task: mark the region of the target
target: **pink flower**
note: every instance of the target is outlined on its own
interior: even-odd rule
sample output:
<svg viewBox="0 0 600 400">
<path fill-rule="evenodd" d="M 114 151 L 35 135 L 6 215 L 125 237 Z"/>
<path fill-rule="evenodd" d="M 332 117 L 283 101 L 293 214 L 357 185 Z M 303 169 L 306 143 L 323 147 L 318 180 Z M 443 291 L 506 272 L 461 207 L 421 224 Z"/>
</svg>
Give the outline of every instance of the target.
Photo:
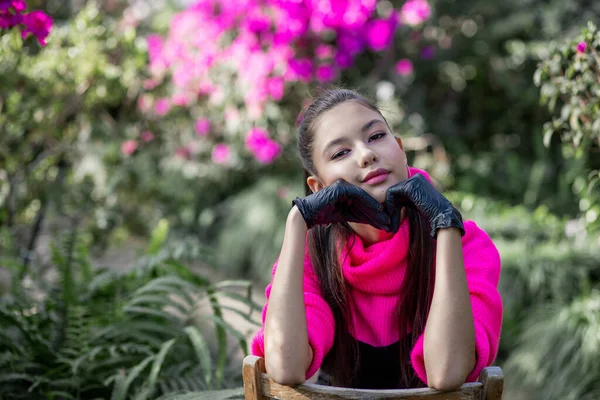
<svg viewBox="0 0 600 400">
<path fill-rule="evenodd" d="M 143 131 L 140 136 L 143 142 L 149 142 L 153 140 L 154 136 L 152 132 L 148 131 Z"/>
<path fill-rule="evenodd" d="M 46 44 L 45 38 L 49 35 L 53 22 L 52 18 L 43 12 L 38 10 L 23 15 L 23 23 L 25 27 L 22 32 L 22 37 L 26 38 L 30 33 L 37 37 L 36 38 L 41 46 L 45 46 Z"/>
<path fill-rule="evenodd" d="M 270 139 L 267 131 L 264 129 L 256 127 L 251 129 L 247 134 L 245 143 L 247 150 L 254 151 L 258 149 L 266 143 Z"/>
<path fill-rule="evenodd" d="M 349 53 L 345 53 L 345 52 L 340 51 L 336 54 L 335 58 L 335 62 L 339 67 L 343 68 L 347 68 L 353 65 L 353 57 Z"/>
<path fill-rule="evenodd" d="M 255 158 L 262 164 L 270 164 L 274 161 L 280 156 L 282 149 L 281 145 L 274 141 L 270 140 L 264 144 L 258 151 L 254 153 Z"/>
<path fill-rule="evenodd" d="M 284 83 L 283 79 L 279 78 L 271 78 L 267 80 L 267 90 L 269 94 L 273 100 L 278 101 L 282 99 L 284 94 Z"/>
<path fill-rule="evenodd" d="M 424 0 L 408 0 L 402 7 L 400 11 L 401 19 L 405 24 L 412 26 L 420 24 L 429 18 L 431 14 L 431 9 L 428 3 Z"/>
<path fill-rule="evenodd" d="M 289 70 L 288 77 L 293 80 L 297 80 L 301 81 L 306 82 L 310 81 L 313 67 L 311 59 L 291 59 L 288 64 Z"/>
<path fill-rule="evenodd" d="M 197 136 L 205 136 L 209 133 L 211 125 L 210 120 L 207 118 L 201 118 L 196 121 L 194 126 Z"/>
<path fill-rule="evenodd" d="M 124 142 L 123 142 L 121 146 L 121 153 L 126 156 L 129 156 L 135 152 L 138 147 L 138 142 L 134 140 L 128 140 Z"/>
<path fill-rule="evenodd" d="M 404 76 L 409 75 L 413 72 L 413 66 L 412 62 L 408 59 L 402 59 L 397 62 L 397 63 L 395 68 L 397 73 L 400 75 Z"/>
<path fill-rule="evenodd" d="M 163 98 L 159 99 L 158 98 L 154 106 L 155 111 L 157 115 L 162 116 L 166 115 L 170 109 L 170 105 L 168 100 Z"/>
<path fill-rule="evenodd" d="M 333 68 L 329 65 L 323 65 L 318 67 L 316 73 L 316 77 L 319 82 L 324 83 L 329 82 L 333 80 L 335 75 Z"/>
<path fill-rule="evenodd" d="M 19 13 L 25 10 L 26 8 L 26 4 L 24 0 L 0 0 L 0 12 L 5 11 L 6 11 L 12 7 L 15 12 Z"/>
<path fill-rule="evenodd" d="M 155 34 L 150 34 L 146 39 L 149 57 L 150 64 L 154 64 L 161 59 L 163 50 L 163 40 L 160 36 Z"/>
<path fill-rule="evenodd" d="M 261 164 L 271 164 L 281 153 L 282 149 L 280 144 L 270 139 L 267 132 L 261 128 L 254 128 L 247 134 L 245 143 L 246 147 Z"/>
<path fill-rule="evenodd" d="M 13 14 L 7 11 L 1 11 L 0 9 L 0 29 L 7 29 L 20 24 L 22 23 L 23 17 L 21 14 L 17 13 L 18 14 Z"/>
<path fill-rule="evenodd" d="M 370 48 L 375 51 L 380 51 L 384 49 L 390 45 L 393 40 L 394 32 L 395 28 L 395 24 L 393 20 L 378 19 L 378 20 L 371 21 L 367 29 L 367 42 Z"/>
<path fill-rule="evenodd" d="M 337 41 L 338 47 L 338 51 L 352 55 L 356 55 L 362 51 L 364 47 L 364 41 L 362 37 L 355 34 L 351 34 L 347 32 L 339 34 Z"/>
<path fill-rule="evenodd" d="M 578 53 L 585 53 L 587 49 L 587 45 L 586 42 L 582 41 L 578 43 L 576 48 Z"/>
<path fill-rule="evenodd" d="M 229 163 L 231 156 L 231 152 L 229 146 L 225 144 L 220 143 L 215 145 L 212 151 L 212 161 L 217 164 L 221 164 L 221 165 Z"/>
</svg>

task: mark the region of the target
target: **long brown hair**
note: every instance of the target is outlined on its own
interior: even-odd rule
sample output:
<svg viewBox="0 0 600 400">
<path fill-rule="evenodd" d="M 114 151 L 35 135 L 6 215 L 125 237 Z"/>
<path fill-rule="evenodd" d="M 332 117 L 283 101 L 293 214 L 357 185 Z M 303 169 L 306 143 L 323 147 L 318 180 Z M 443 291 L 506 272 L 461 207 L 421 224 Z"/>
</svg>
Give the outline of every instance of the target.
<svg viewBox="0 0 600 400">
<path fill-rule="evenodd" d="M 331 377 L 332 383 L 337 386 L 355 387 L 360 364 L 359 359 L 358 342 L 350 334 L 351 313 L 352 305 L 348 285 L 343 276 L 342 270 L 343 258 L 349 256 L 343 252 L 352 236 L 352 230 L 346 222 L 327 226 L 314 226 L 308 233 L 308 246 L 312 264 L 319 281 L 322 296 L 332 310 L 336 325 L 334 344 L 322 363 Z M 399 304 L 396 313 L 401 339 L 406 332 L 411 332 L 410 340 L 401 340 L 400 355 L 400 376 L 398 380 L 398 388 L 425 386 L 416 376 L 410 362 L 410 352 L 419 337 L 424 331 L 434 289 L 434 244 L 430 234 L 430 222 L 416 210 L 409 208 L 406 214 L 409 223 L 410 241 L 408 256 L 408 264 L 399 295 Z M 305 190 L 307 195 L 312 193 L 306 182 L 306 178 L 311 175 L 317 175 L 312 158 L 315 124 L 322 115 L 336 106 L 347 101 L 356 101 L 381 115 L 380 111 L 374 103 L 354 90 L 334 88 L 325 91 L 301 113 L 298 131 L 298 148 L 305 175 Z"/>
</svg>

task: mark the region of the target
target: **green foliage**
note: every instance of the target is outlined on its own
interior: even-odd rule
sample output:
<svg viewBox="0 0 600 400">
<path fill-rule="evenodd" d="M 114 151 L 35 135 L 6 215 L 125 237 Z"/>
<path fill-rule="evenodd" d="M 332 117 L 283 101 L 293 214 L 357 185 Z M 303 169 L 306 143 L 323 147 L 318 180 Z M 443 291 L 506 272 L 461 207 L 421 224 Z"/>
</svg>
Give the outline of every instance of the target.
<svg viewBox="0 0 600 400">
<path fill-rule="evenodd" d="M 528 399 L 593 399 L 598 397 L 600 386 L 597 379 L 600 374 L 600 343 L 598 339 L 599 325 L 600 255 L 596 249 L 600 243 L 600 237 L 589 235 L 582 225 L 579 231 L 567 229 L 567 224 L 541 207 L 530 214 L 523 206 L 511 207 L 470 194 L 454 192 L 448 197 L 462 209 L 465 218 L 474 220 L 491 236 L 501 255 L 502 269 L 499 288 L 503 299 L 504 310 L 503 325 L 498 361 L 503 368 L 507 380 L 508 396 L 520 395 Z"/>
<path fill-rule="evenodd" d="M 57 281 L 44 287 L 37 281 L 35 287 L 13 286 L 13 290 L 0 298 L 0 313 L 3 323 L 0 333 L 0 397 L 8 399 L 17 398 L 37 399 L 56 398 L 152 399 L 167 393 L 226 388 L 233 380 L 239 380 L 240 369 L 229 370 L 229 337 L 236 341 L 244 355 L 248 351 L 245 337 L 225 320 L 224 311 L 231 311 L 256 324 L 254 312 L 261 307 L 252 302 L 249 282 L 242 281 L 224 281 L 214 285 L 182 264 L 173 256 L 182 252 L 180 246 L 169 246 L 166 234 L 168 228 L 163 222 L 157 229 L 147 255 L 126 270 L 92 268 L 89 261 L 87 243 L 73 231 L 61 239 L 53 249 L 53 262 L 59 275 Z M 215 354 L 207 340 L 211 328 L 219 346 Z"/>
<path fill-rule="evenodd" d="M 547 106 L 550 111 L 558 111 L 551 121 L 544 124 L 544 144 L 548 144 L 554 135 L 559 135 L 563 144 L 563 155 L 568 159 L 573 159 L 573 170 L 569 173 L 573 186 L 573 192 L 580 198 L 579 207 L 584 216 L 583 220 L 592 227 L 598 229 L 600 225 L 600 158 L 597 154 L 600 150 L 600 81 L 600 34 L 594 24 L 590 23 L 579 35 L 567 41 L 552 43 L 535 73 L 534 79 L 541 92 L 540 102 Z M 556 110 L 559 103 L 560 109 Z"/>
<path fill-rule="evenodd" d="M 299 176 L 296 182 L 290 184 L 289 179 L 273 177 L 269 177 L 258 181 L 242 192 L 222 204 L 217 211 L 223 217 L 218 221 L 220 234 L 215 241 L 215 249 L 219 256 L 219 266 L 233 276 L 246 276 L 265 283 L 270 280 L 272 266 L 279 254 L 285 226 L 285 222 L 293 198 L 301 195 L 301 180 Z"/>
<path fill-rule="evenodd" d="M 33 50 L 22 44 L 16 30 L 0 35 L 0 73 L 3 89 L 0 96 L 0 225 L 15 229 L 14 234 L 22 234 L 18 227 L 46 220 L 50 211 L 72 214 L 76 212 L 92 221 L 91 226 L 105 226 L 109 224 L 95 221 L 108 209 L 105 173 L 93 163 L 103 157 L 118 157 L 120 142 L 126 131 L 136 126 L 135 102 L 142 75 L 139 71 L 145 62 L 145 54 L 133 28 L 125 28 L 100 10 L 95 2 L 90 2 L 69 21 L 55 23 L 46 47 Z"/>
</svg>

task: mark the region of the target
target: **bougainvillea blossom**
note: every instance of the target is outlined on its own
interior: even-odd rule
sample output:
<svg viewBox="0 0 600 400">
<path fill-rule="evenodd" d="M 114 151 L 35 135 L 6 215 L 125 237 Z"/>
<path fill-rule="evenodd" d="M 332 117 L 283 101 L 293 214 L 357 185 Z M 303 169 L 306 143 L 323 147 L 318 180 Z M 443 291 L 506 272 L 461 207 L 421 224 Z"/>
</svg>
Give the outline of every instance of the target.
<svg viewBox="0 0 600 400">
<path fill-rule="evenodd" d="M 241 85 L 248 94 L 245 98 L 249 108 L 261 110 L 264 102 L 282 99 L 281 78 L 286 82 L 309 82 L 313 80 L 324 82 L 334 79 L 338 71 L 350 67 L 357 55 L 366 50 L 380 51 L 391 45 L 400 18 L 411 23 L 422 22 L 430 16 L 430 8 L 425 0 L 409 0 L 399 13 L 394 10 L 385 17 L 377 16 L 375 0 L 337 0 L 333 1 L 309 0 L 247 0 L 232 2 L 221 0 L 199 0 L 172 19 L 168 36 L 164 38 L 154 35 L 148 36 L 149 66 L 154 80 L 159 82 L 169 75 L 176 87 L 189 89 L 196 94 L 210 94 L 216 87 L 206 84 L 211 81 L 211 70 L 226 65 L 235 70 Z M 328 60 L 324 64 L 316 60 Z"/>
<path fill-rule="evenodd" d="M 45 46 L 47 38 L 52 28 L 53 22 L 52 18 L 42 11 L 36 10 L 23 14 L 27 7 L 25 0 L 0 0 L 0 29 L 9 29 L 17 26 L 21 27 L 21 34 L 23 38 L 27 38 L 31 33 L 35 36 L 41 46 Z"/>
<path fill-rule="evenodd" d="M 413 65 L 410 59 L 402 59 L 397 62 L 397 63 L 395 67 L 397 73 L 402 76 L 410 75 L 413 71 Z"/>
<path fill-rule="evenodd" d="M 121 153 L 126 156 L 129 156 L 135 152 L 138 147 L 138 142 L 134 140 L 128 140 L 124 142 L 123 142 L 121 146 Z"/>
<path fill-rule="evenodd" d="M 231 152 L 230 147 L 226 144 L 222 143 L 218 143 L 213 147 L 211 158 L 214 163 L 222 165 L 230 163 L 231 157 Z"/>
<path fill-rule="evenodd" d="M 171 19 L 169 30 L 166 36 L 150 35 L 147 39 L 150 78 L 144 83 L 145 90 L 154 91 L 152 105 L 140 104 L 140 109 L 147 109 L 159 116 L 165 116 L 172 106 L 189 107 L 193 114 L 198 103 L 218 112 L 210 118 L 215 125 L 209 140 L 228 141 L 220 127 L 223 121 L 226 133 L 239 128 L 243 135 L 242 125 L 232 119 L 226 103 L 234 101 L 240 112 L 235 119 L 242 118 L 244 123 L 263 124 L 268 103 L 282 100 L 286 89 L 297 83 L 305 84 L 315 82 L 325 84 L 333 81 L 354 64 L 356 58 L 366 51 L 384 51 L 391 46 L 400 24 L 412 26 L 420 24 L 429 18 L 431 10 L 426 0 L 409 0 L 400 8 L 377 7 L 377 0 L 240 0 L 235 2 L 223 0 L 197 0 Z M 282 154 L 281 144 L 258 127 L 246 134 L 245 147 L 259 163 L 270 164 Z M 403 64 L 396 69 L 399 74 L 410 74 L 412 69 Z M 197 136 L 205 136 L 208 129 L 198 128 L 197 121 L 194 126 Z M 228 143 L 233 152 L 234 141 Z"/>
<path fill-rule="evenodd" d="M 46 46 L 46 39 L 51 30 L 53 21 L 51 17 L 43 12 L 38 10 L 36 10 L 23 15 L 22 23 L 25 27 L 22 31 L 22 37 L 25 38 L 31 34 L 35 36 L 41 46 Z"/>
<path fill-rule="evenodd" d="M 254 128 L 247 133 L 245 144 L 247 149 L 253 154 L 257 161 L 263 164 L 270 164 L 281 155 L 282 148 L 280 144 L 270 138 L 267 131 L 261 128 Z"/>
<path fill-rule="evenodd" d="M 426 0 L 409 0 L 403 4 L 400 11 L 400 15 L 401 21 L 407 25 L 411 26 L 418 25 L 429 19 L 431 13 L 431 9 L 429 5 Z"/>
</svg>

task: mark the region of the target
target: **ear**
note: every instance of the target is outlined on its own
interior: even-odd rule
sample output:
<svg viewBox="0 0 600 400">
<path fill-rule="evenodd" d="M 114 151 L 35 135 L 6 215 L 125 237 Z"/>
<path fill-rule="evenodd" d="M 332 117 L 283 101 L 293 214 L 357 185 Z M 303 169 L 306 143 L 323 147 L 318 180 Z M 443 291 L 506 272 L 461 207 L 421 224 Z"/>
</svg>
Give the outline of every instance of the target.
<svg viewBox="0 0 600 400">
<path fill-rule="evenodd" d="M 324 186 L 323 184 L 318 177 L 312 175 L 307 178 L 307 184 L 312 191 L 314 193 L 322 189 Z"/>
</svg>

